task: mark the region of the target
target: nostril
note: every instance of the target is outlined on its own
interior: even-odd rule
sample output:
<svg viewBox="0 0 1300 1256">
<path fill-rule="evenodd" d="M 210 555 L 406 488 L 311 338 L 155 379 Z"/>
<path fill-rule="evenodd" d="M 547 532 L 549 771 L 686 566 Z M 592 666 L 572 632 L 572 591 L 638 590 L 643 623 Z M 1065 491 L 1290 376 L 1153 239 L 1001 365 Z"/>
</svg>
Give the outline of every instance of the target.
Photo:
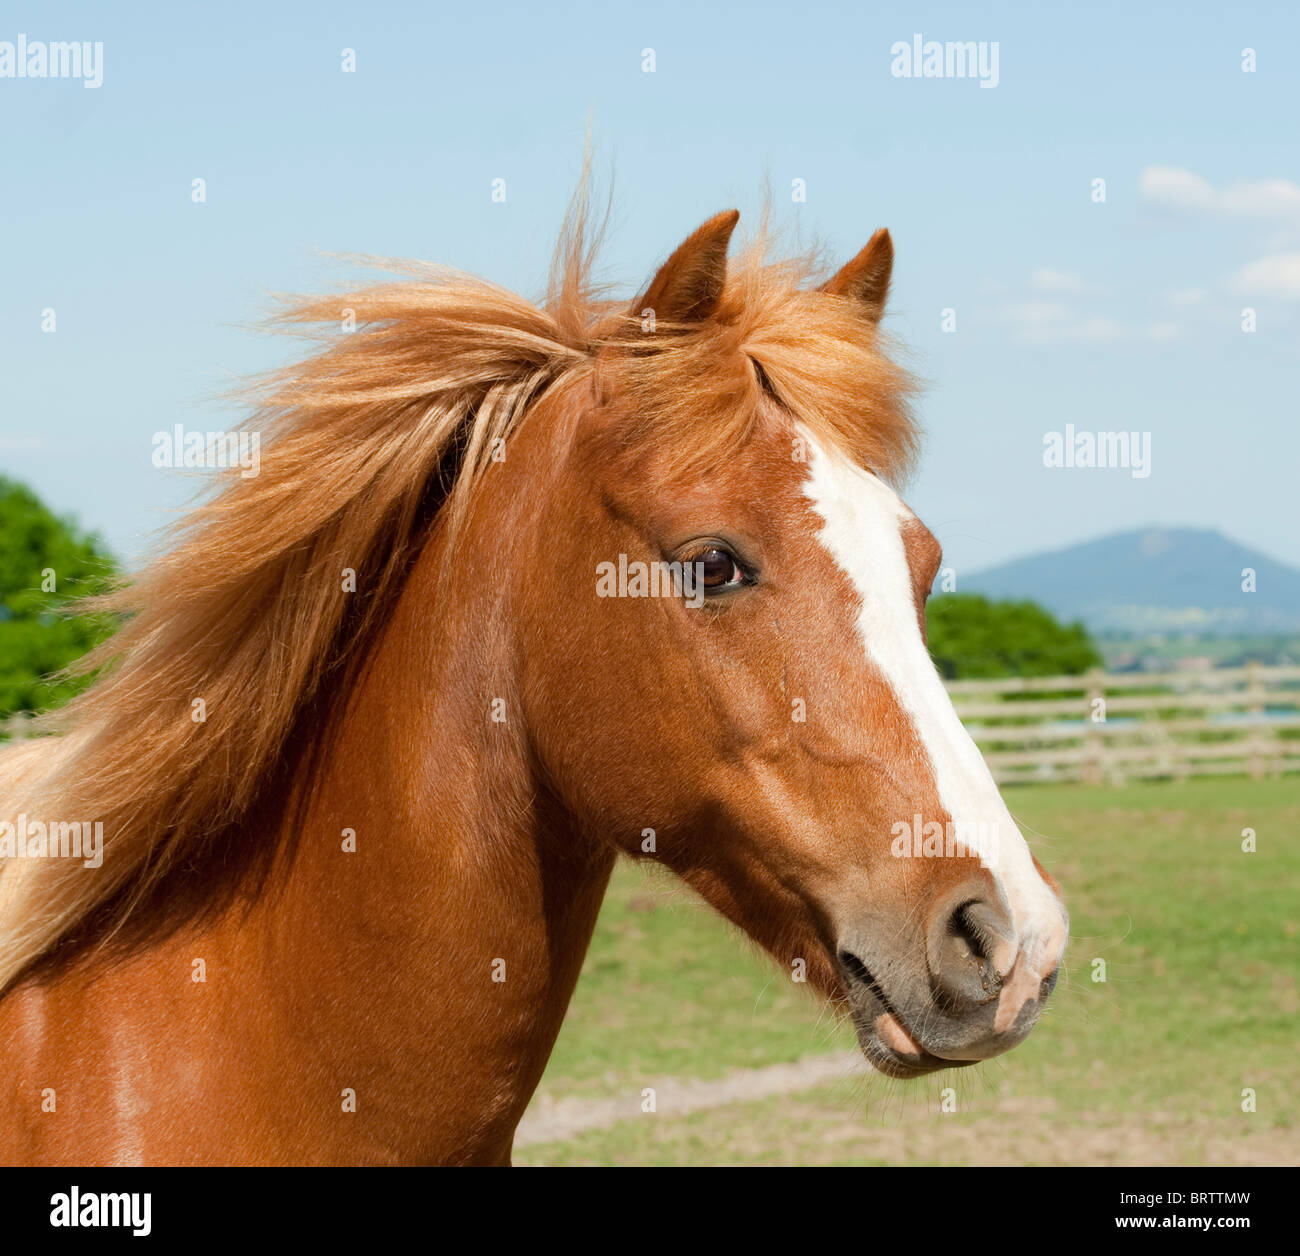
<svg viewBox="0 0 1300 1256">
<path fill-rule="evenodd" d="M 991 950 L 990 940 L 979 924 L 971 910 L 977 903 L 973 901 L 958 907 L 949 920 L 949 931 L 954 940 L 956 953 L 963 958 L 970 958 L 978 962 L 987 960 L 990 956 Z M 966 953 L 962 955 L 963 946 Z"/>
<path fill-rule="evenodd" d="M 957 907 L 950 918 L 949 927 L 967 948 L 975 961 L 986 964 L 995 979 L 1005 974 L 1015 957 L 1014 929 L 1003 907 L 979 897 L 965 901 Z"/>
<path fill-rule="evenodd" d="M 1057 983 L 1060 973 L 1059 963 L 1042 981 L 1041 986 L 1041 998 L 1045 1000 L 1053 991 Z"/>
<path fill-rule="evenodd" d="M 1013 932 L 1005 913 L 999 906 L 979 897 L 962 897 L 946 913 L 940 912 L 931 929 L 928 949 L 933 987 L 937 998 L 950 1013 L 959 1013 L 963 1008 L 986 1004 L 997 996 L 1002 984 L 999 962 L 1012 947 L 1011 938 Z"/>
</svg>

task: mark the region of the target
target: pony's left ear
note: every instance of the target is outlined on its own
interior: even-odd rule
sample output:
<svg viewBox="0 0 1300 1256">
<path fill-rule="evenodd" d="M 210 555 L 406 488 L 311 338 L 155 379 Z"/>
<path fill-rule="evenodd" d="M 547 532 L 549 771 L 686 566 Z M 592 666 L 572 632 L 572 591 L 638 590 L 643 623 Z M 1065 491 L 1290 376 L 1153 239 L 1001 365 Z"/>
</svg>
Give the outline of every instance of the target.
<svg viewBox="0 0 1300 1256">
<path fill-rule="evenodd" d="M 650 308 L 658 321 L 676 324 L 696 324 L 707 320 L 717 308 L 726 279 L 728 244 L 739 218 L 738 210 L 729 210 L 706 221 L 682 243 L 660 269 L 642 297 L 635 302 L 631 314 L 639 319 Z"/>
<path fill-rule="evenodd" d="M 864 315 L 873 323 L 878 323 L 885 309 L 893 263 L 893 244 L 888 230 L 882 227 L 874 233 L 865 247 L 823 286 L 823 291 L 855 300 L 861 305 Z"/>
</svg>

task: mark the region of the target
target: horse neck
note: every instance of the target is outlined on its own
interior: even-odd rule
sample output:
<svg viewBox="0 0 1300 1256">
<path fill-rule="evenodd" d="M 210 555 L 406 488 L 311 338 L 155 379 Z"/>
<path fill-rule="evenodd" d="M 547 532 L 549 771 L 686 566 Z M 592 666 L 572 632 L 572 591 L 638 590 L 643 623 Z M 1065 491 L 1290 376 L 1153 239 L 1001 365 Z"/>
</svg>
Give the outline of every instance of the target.
<svg viewBox="0 0 1300 1256">
<path fill-rule="evenodd" d="M 511 689 L 509 619 L 498 590 L 480 595 L 461 577 L 436 602 L 437 540 L 418 561 L 310 784 L 286 894 L 265 917 L 273 942 L 300 960 L 302 1014 L 313 1019 L 315 1041 L 329 1043 L 339 1085 L 352 1085 L 379 1120 L 375 1134 L 401 1158 L 431 1160 L 507 1158 L 513 1130 L 545 1066 L 576 982 L 613 863 L 613 852 L 581 837 L 534 779 L 525 728 Z M 355 831 L 355 852 L 344 851 L 345 830 Z"/>
</svg>

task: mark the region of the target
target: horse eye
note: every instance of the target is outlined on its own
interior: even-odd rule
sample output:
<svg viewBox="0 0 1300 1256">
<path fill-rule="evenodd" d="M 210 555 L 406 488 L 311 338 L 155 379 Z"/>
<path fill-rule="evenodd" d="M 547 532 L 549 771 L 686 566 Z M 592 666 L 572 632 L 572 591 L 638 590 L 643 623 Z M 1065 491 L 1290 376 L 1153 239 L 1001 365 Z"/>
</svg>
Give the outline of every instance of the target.
<svg viewBox="0 0 1300 1256">
<path fill-rule="evenodd" d="M 714 546 L 702 551 L 691 560 L 698 568 L 702 585 L 706 590 L 718 590 L 736 585 L 744 582 L 745 576 L 734 556 L 725 549 Z"/>
</svg>

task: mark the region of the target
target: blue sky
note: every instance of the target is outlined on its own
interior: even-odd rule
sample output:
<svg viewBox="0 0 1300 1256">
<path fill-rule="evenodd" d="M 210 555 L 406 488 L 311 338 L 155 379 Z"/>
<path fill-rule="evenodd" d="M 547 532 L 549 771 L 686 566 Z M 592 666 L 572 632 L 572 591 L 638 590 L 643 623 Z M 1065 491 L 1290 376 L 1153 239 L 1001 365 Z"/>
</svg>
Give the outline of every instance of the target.
<svg viewBox="0 0 1300 1256">
<path fill-rule="evenodd" d="M 291 347 L 251 331 L 275 292 L 333 287 L 341 273 L 321 252 L 359 252 L 442 260 L 537 296 L 591 118 L 599 172 L 614 181 L 615 217 L 604 269 L 630 296 L 669 250 L 704 217 L 733 204 L 753 223 L 769 179 L 779 223 L 847 258 L 879 224 L 891 227 L 898 252 L 889 327 L 928 384 L 919 408 L 928 440 L 907 498 L 940 538 L 956 572 L 1149 523 L 1215 527 L 1282 560 L 1295 562 L 1300 341 L 1300 19 L 1293 5 L 1090 5 L 1087 12 L 1025 4 L 373 4 L 122 6 L 18 3 L 0 8 L 0 39 L 102 41 L 102 84 L 0 77 L 1 207 L 5 245 L 0 294 L 0 464 L 135 561 L 196 488 L 194 477 L 152 466 L 152 435 L 177 423 L 210 430 L 233 420 L 212 398 L 237 378 L 284 359 Z M 1151 473 L 1043 466 L 1044 436 L 1070 424 L 1078 430 L 1150 432 Z M 998 43 L 998 81 L 892 75 L 894 43 L 923 39 Z M 506 203 L 491 203 L 492 179 L 506 179 Z M 190 200 L 193 178 L 206 180 L 206 204 Z M 355 49 L 356 73 L 341 71 L 342 49 Z M 1245 307 L 1255 310 L 1256 331 L 1241 331 Z"/>
</svg>

